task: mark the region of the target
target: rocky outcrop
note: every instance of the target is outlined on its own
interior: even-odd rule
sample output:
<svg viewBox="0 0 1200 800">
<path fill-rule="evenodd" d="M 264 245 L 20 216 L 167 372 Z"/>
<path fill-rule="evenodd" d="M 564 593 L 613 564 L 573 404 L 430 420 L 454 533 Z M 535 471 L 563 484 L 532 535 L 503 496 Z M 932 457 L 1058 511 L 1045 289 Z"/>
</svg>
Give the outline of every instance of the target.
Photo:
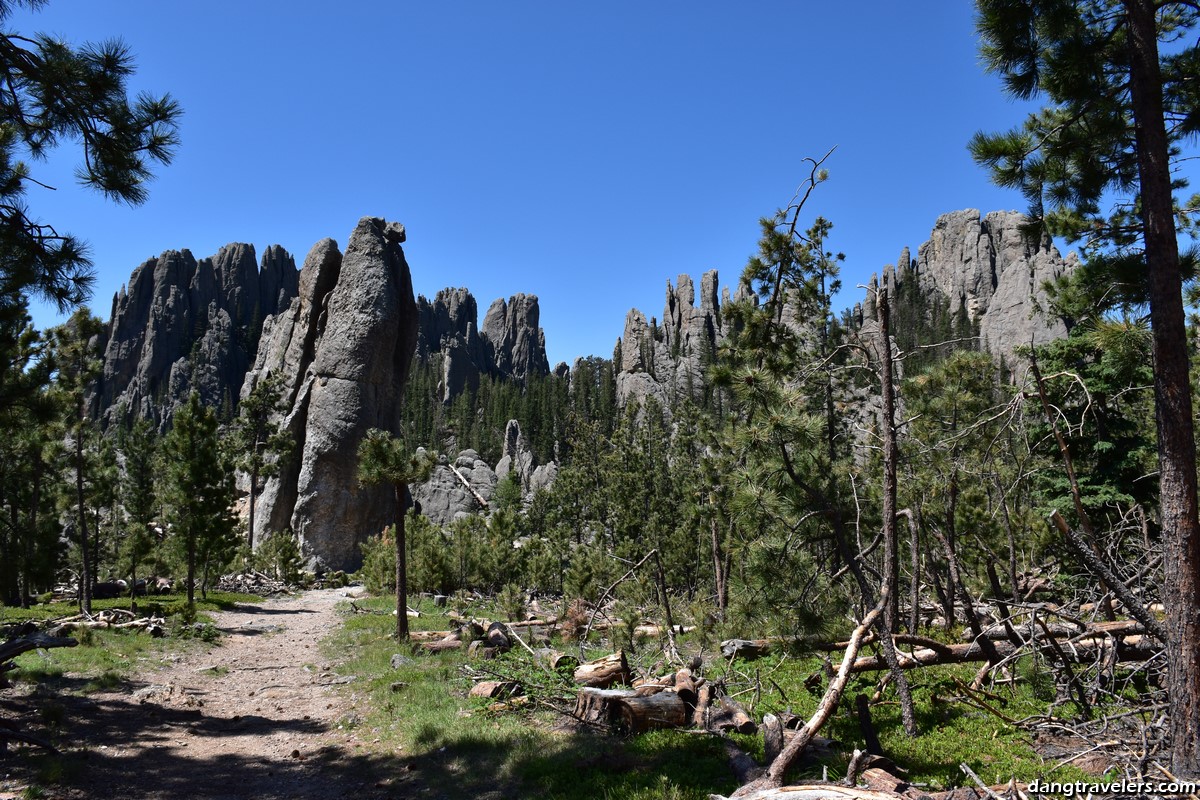
<svg viewBox="0 0 1200 800">
<path fill-rule="evenodd" d="M 508 420 L 505 431 L 501 458 L 497 464 L 495 472 L 499 480 L 503 480 L 511 473 L 515 473 L 521 484 L 523 491 L 528 491 L 535 466 L 535 459 L 530 445 L 522 432 L 518 420 Z"/>
<path fill-rule="evenodd" d="M 432 301 L 418 297 L 420 328 L 416 355 L 424 361 L 439 356 L 441 363 L 440 397 L 447 403 L 464 391 L 477 389 L 482 375 L 523 381 L 534 375 L 545 375 L 549 373 L 544 334 L 539 325 L 539 309 L 537 296 L 517 294 L 507 300 L 497 299 L 488 310 L 481 328 L 478 323 L 478 308 L 474 297 L 464 288 L 440 290 Z"/>
<path fill-rule="evenodd" d="M 1064 322 L 1045 312 L 1048 307 L 1044 285 L 1073 268 L 1077 258 L 1072 254 L 1063 259 L 1047 235 L 1031 239 L 1022 228 L 1027 218 L 1017 212 L 992 212 L 983 217 L 978 210 L 970 209 L 942 215 L 936 222 L 929 240 L 921 245 L 914 260 L 905 247 L 896 266 L 885 268 L 882 280 L 894 302 L 909 281 L 916 281 L 921 296 L 943 298 L 951 310 L 964 308 L 978 328 L 981 348 L 1012 363 L 1013 352 L 1019 345 L 1042 344 L 1067 334 Z M 861 324 L 873 324 L 876 317 L 874 305 L 868 301 L 855 310 Z M 873 275 L 867 298 L 873 297 L 881 280 Z"/>
<path fill-rule="evenodd" d="M 549 373 L 544 333 L 539 326 L 540 311 L 537 296 L 516 293 L 507 301 L 500 299 L 495 300 L 486 313 L 481 330 L 481 335 L 489 344 L 496 371 L 499 375 L 523 380 L 533 375 L 545 375 Z"/>
<path fill-rule="evenodd" d="M 114 298 L 110 320 L 104 339 L 104 362 L 93 405 L 104 424 L 110 424 L 121 411 L 154 420 L 164 428 L 190 391 L 197 390 L 206 404 L 216 407 L 235 405 L 244 375 L 255 357 L 263 320 L 288 305 L 296 291 L 297 272 L 291 256 L 276 245 L 267 249 L 258 268 L 253 245 L 235 243 L 223 247 L 214 257 L 196 260 L 188 250 L 169 251 L 140 265 Z"/>
<path fill-rule="evenodd" d="M 674 285 L 668 282 L 661 326 L 655 317 L 648 322 L 642 311 L 634 309 L 627 314 L 624 333 L 614 352 L 614 361 L 618 367 L 617 382 L 618 403 L 623 407 L 633 401 L 642 403 L 651 398 L 667 409 L 685 399 L 698 400 L 703 395 L 706 380 L 705 373 L 725 335 L 720 305 L 731 300 L 727 289 L 719 298 L 718 273 L 714 270 L 702 275 L 698 299 L 691 276 L 681 274 Z"/>
<path fill-rule="evenodd" d="M 420 513 L 436 525 L 444 527 L 465 516 L 486 513 L 486 509 L 479 501 L 480 497 L 487 503 L 492 499 L 498 480 L 497 474 L 473 449 L 461 451 L 453 461 L 441 456 L 429 480 L 413 486 L 413 499 L 420 507 Z"/>
<path fill-rule="evenodd" d="M 473 450 L 463 450 L 451 461 L 442 456 L 429 481 L 413 486 L 413 498 L 419 503 L 421 513 L 436 525 L 444 527 L 467 515 L 488 513 L 498 483 L 510 475 L 515 475 L 520 483 L 526 501 L 537 491 L 551 488 L 558 475 L 558 465 L 553 461 L 537 466 L 532 451 L 516 420 L 510 420 L 506 427 L 503 454 L 494 470 Z"/>
<path fill-rule="evenodd" d="M 244 394 L 271 371 L 284 374 L 289 408 L 283 421 L 296 440 L 295 458 L 263 489 L 256 507 L 256 541 L 269 531 L 291 526 L 312 562 L 332 568 L 353 569 L 361 560 L 359 545 L 369 536 L 376 535 L 394 519 L 394 494 L 391 487 L 361 487 L 357 478 L 357 446 L 370 427 L 397 432 L 399 401 L 417 343 L 418 316 L 409 269 L 400 245 L 405 239 L 404 226 L 368 216 L 358 222 L 343 256 L 331 240 L 320 241 L 308 255 L 299 279 L 299 294 L 284 313 L 264 326 L 264 340 L 253 370 L 246 377 Z"/>
</svg>

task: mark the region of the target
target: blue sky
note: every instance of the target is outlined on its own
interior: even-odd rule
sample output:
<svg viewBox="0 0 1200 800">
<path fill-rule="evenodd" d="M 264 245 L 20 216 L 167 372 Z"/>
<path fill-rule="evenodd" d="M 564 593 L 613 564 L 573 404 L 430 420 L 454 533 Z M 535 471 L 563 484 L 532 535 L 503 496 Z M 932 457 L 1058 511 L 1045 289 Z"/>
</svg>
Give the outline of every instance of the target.
<svg viewBox="0 0 1200 800">
<path fill-rule="evenodd" d="M 979 67 L 970 2 L 763 2 L 453 3 L 141 0 L 54 0 L 41 12 L 13 14 L 8 26 L 23 33 L 43 30 L 75 43 L 122 37 L 137 58 L 131 89 L 172 93 L 185 109 L 178 156 L 159 173 L 144 207 L 119 207 L 74 185 L 75 150 L 37 166 L 33 176 L 58 188 L 53 192 L 30 187 L 28 205 L 42 220 L 89 241 L 99 277 L 92 308 L 107 318 L 112 295 L 140 262 L 170 248 L 211 256 L 224 242 L 280 243 L 300 261 L 315 242 L 329 235 L 343 245 L 359 216 L 374 214 L 405 223 L 415 289 L 429 296 L 443 286 L 468 286 L 484 309 L 494 298 L 522 291 L 539 295 L 551 363 L 587 354 L 610 355 L 630 306 L 660 316 L 667 279 L 717 268 L 725 285 L 733 282 L 756 245 L 759 218 L 787 202 L 807 171 L 801 159 L 838 147 L 808 208 L 835 223 L 831 245 L 844 253 L 842 307 L 862 296 L 856 285 L 926 239 L 938 214 L 961 208 L 1023 208 L 1021 196 L 992 186 L 964 149 L 972 132 L 1016 126 L 1024 114 Z M 39 308 L 39 325 L 54 320 Z"/>
</svg>

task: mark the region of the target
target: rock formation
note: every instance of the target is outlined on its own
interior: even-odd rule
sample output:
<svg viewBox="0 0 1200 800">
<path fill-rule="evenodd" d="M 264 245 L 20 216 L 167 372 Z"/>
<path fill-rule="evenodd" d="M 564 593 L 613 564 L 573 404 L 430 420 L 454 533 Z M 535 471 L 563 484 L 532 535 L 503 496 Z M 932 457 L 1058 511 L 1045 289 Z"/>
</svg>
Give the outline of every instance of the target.
<svg viewBox="0 0 1200 800">
<path fill-rule="evenodd" d="M 1043 312 L 1048 301 L 1043 285 L 1073 268 L 1075 256 L 1062 257 L 1048 237 L 1030 241 L 1020 229 L 1025 217 L 1016 212 L 995 212 L 982 216 L 974 209 L 945 214 L 938 219 L 929 240 L 919 248 L 917 258 L 911 259 L 907 247 L 902 251 L 898 268 L 886 267 L 883 278 L 894 304 L 908 281 L 914 281 L 929 306 L 935 297 L 951 309 L 964 308 L 979 330 L 981 348 L 1012 361 L 1013 350 L 1020 345 L 1041 344 L 1067 334 L 1063 322 Z M 673 287 L 668 281 L 662 323 L 634 308 L 627 314 L 624 332 L 614 351 L 619 405 L 653 398 L 666 408 L 686 398 L 698 399 L 704 391 L 704 370 L 726 335 L 719 309 L 730 300 L 727 289 L 718 302 L 718 275 L 714 270 L 702 276 L 698 304 L 691 278 L 681 274 Z M 853 317 L 860 327 L 875 325 L 874 295 L 881 281 L 874 275 L 865 301 L 854 308 Z M 785 320 L 804 337 L 816 335 L 806 328 L 806 321 L 785 313 Z M 739 287 L 734 297 L 740 297 L 745 288 Z"/>
<path fill-rule="evenodd" d="M 265 325 L 262 346 L 242 389 L 244 395 L 270 371 L 284 374 L 289 409 L 283 421 L 296 440 L 295 455 L 260 494 L 256 510 L 256 541 L 268 531 L 292 527 L 311 561 L 334 568 L 355 568 L 360 561 L 359 544 L 388 525 L 394 517 L 394 495 L 391 487 L 360 487 L 357 478 L 357 446 L 370 427 L 396 432 L 400 397 L 417 343 L 417 314 L 409 269 L 400 244 L 405 238 L 403 226 L 368 217 L 360 220 L 343 255 L 332 240 L 319 241 L 306 259 L 299 280 L 299 294 L 285 311 Z"/>
<path fill-rule="evenodd" d="M 254 246 L 234 243 L 223 247 L 214 257 L 196 260 L 188 250 L 169 251 L 140 265 L 113 301 L 111 318 L 104 339 L 104 363 L 93 406 L 105 425 L 112 422 L 122 407 L 129 413 L 167 425 L 175 408 L 194 388 L 208 406 L 233 406 L 246 371 L 254 359 L 263 320 L 286 306 L 296 294 L 297 271 L 291 256 L 277 246 L 268 248 L 256 268 Z"/>
<path fill-rule="evenodd" d="M 1017 212 L 992 212 L 983 217 L 978 210 L 970 209 L 942 215 L 936 222 L 929 240 L 921 245 L 914 261 L 905 247 L 895 268 L 886 267 L 882 279 L 894 301 L 907 281 L 916 281 L 922 295 L 943 297 L 952 309 L 965 308 L 973 322 L 978 324 L 981 348 L 1012 362 L 1013 351 L 1020 345 L 1042 344 L 1067 334 L 1063 321 L 1044 312 L 1048 307 L 1044 285 L 1073 268 L 1077 258 L 1072 254 L 1063 259 L 1048 236 L 1030 240 L 1021 229 L 1026 217 Z M 874 324 L 875 311 L 871 298 L 881 283 L 873 275 L 867 299 L 855 312 L 860 324 Z"/>
<path fill-rule="evenodd" d="M 447 403 L 463 391 L 477 389 L 482 374 L 524 381 L 530 376 L 549 374 L 544 333 L 539 326 L 540 311 L 537 296 L 521 294 L 494 301 L 485 316 L 482 328 L 478 323 L 478 308 L 474 297 L 464 288 L 440 290 L 432 301 L 422 296 L 418 298 L 420 325 L 417 354 L 420 359 L 427 360 L 436 355 L 441 357 L 441 399 Z"/>
<path fill-rule="evenodd" d="M 420 506 L 421 514 L 438 526 L 447 526 L 463 516 L 487 512 L 480 499 L 490 503 L 499 479 L 496 472 L 471 449 L 460 452 L 452 462 L 445 456 L 441 457 L 429 481 L 413 486 L 413 499 Z"/>
<path fill-rule="evenodd" d="M 648 323 L 643 312 L 633 309 L 627 314 L 624 333 L 614 353 L 617 371 L 617 394 L 619 404 L 623 407 L 633 400 L 642 402 L 651 397 L 665 408 L 686 399 L 699 399 L 704 392 L 706 370 L 725 335 L 721 313 L 721 303 L 730 301 L 728 289 L 723 294 L 723 299 L 718 298 L 718 273 L 714 269 L 701 276 L 699 306 L 694 285 L 689 275 L 679 275 L 674 286 L 668 281 L 662 325 L 653 317 Z"/>
</svg>

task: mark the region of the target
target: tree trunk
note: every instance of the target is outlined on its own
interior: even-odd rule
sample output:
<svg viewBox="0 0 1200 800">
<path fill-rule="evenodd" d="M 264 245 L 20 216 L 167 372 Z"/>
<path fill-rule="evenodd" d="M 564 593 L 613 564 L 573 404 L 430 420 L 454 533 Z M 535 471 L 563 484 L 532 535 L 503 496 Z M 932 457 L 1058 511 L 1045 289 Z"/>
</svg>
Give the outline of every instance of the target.
<svg viewBox="0 0 1200 800">
<path fill-rule="evenodd" d="M 1124 0 L 1129 27 L 1130 95 L 1135 127 L 1153 348 L 1160 483 L 1160 503 L 1166 563 L 1174 565 L 1167 573 L 1164 589 L 1169 639 L 1167 649 L 1173 772 L 1180 777 L 1200 776 L 1200 522 L 1197 511 L 1196 457 L 1189 375 L 1189 359 L 1173 205 L 1169 149 L 1164 120 L 1163 89 L 1157 41 L 1156 4 L 1150 0 Z"/>
<path fill-rule="evenodd" d="M 90 555 L 90 545 L 87 529 L 84 492 L 83 439 L 83 426 L 84 414 L 82 398 L 79 405 L 80 418 L 75 437 L 75 457 L 77 520 L 82 561 L 82 571 L 79 590 L 79 608 L 86 613 L 91 613 L 91 587 L 94 579 Z"/>
<path fill-rule="evenodd" d="M 187 551 L 187 585 L 188 607 L 194 607 L 196 560 L 196 538 L 198 534 L 190 527 L 195 524 L 189 521 L 189 529 L 186 535 Z"/>
<path fill-rule="evenodd" d="M 897 520 L 897 475 L 898 447 L 895 426 L 895 391 L 890 333 L 890 312 L 888 292 L 885 286 L 880 288 L 877 305 L 879 310 L 879 340 L 877 344 L 880 364 L 884 479 L 882 508 L 884 544 L 884 579 L 890 589 L 887 606 L 884 611 L 884 622 L 890 634 L 898 632 L 899 564 Z"/>
<path fill-rule="evenodd" d="M 404 519 L 409 499 L 409 491 L 406 483 L 399 483 L 395 488 L 397 511 L 394 528 L 396 552 L 396 612 L 397 622 L 396 635 L 398 640 L 403 641 L 408 639 L 409 633 L 407 610 L 407 558 Z"/>
<path fill-rule="evenodd" d="M 710 527 L 717 608 L 719 617 L 724 620 L 727 606 L 727 579 L 723 567 L 723 557 L 720 539 L 718 519 L 715 513 L 710 521 Z"/>
<path fill-rule="evenodd" d="M 258 486 L 259 467 L 256 454 L 252 464 L 250 475 L 248 527 L 247 542 L 251 554 L 253 553 L 254 539 L 255 504 Z"/>
</svg>

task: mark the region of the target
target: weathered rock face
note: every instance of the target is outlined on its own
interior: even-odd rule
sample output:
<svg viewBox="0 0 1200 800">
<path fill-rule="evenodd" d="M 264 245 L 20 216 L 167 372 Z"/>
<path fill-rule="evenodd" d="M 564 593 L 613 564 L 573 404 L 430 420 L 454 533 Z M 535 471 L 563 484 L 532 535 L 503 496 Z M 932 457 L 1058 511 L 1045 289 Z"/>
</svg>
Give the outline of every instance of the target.
<svg viewBox="0 0 1200 800">
<path fill-rule="evenodd" d="M 476 495 L 489 502 L 493 496 L 498 480 L 497 473 L 472 450 L 464 450 L 459 453 L 452 463 L 444 456 L 435 468 L 429 481 L 413 486 L 413 500 L 419 504 L 422 515 L 438 526 L 448 526 L 458 519 L 473 514 L 486 513 Z"/>
<path fill-rule="evenodd" d="M 464 288 L 440 290 L 432 302 L 422 296 L 418 300 L 420 322 L 417 355 L 422 361 L 440 355 L 442 368 L 441 395 L 443 402 L 448 402 L 464 391 L 477 389 L 482 374 L 522 381 L 533 375 L 549 374 L 544 333 L 538 326 L 540 315 L 537 296 L 518 294 L 507 300 L 497 299 L 488 310 L 481 329 L 478 324 L 478 308 L 474 297 Z"/>
<path fill-rule="evenodd" d="M 291 525 L 310 559 L 324 566 L 350 569 L 360 564 L 359 543 L 381 531 L 395 517 L 392 487 L 360 487 L 357 478 L 357 446 L 370 427 L 396 432 L 400 397 L 417 343 L 418 316 L 409 269 L 400 245 L 404 240 L 404 226 L 369 217 L 359 220 L 343 256 L 329 239 L 317 244 L 307 258 L 299 280 L 299 295 L 286 312 L 265 327 L 264 343 L 242 391 L 247 392 L 269 372 L 280 370 L 285 377 L 290 408 L 284 420 L 296 439 L 296 457 L 261 493 L 256 509 L 256 540 L 268 531 Z"/>
<path fill-rule="evenodd" d="M 549 366 L 546 354 L 544 333 L 539 326 L 540 311 L 537 296 L 516 293 L 507 302 L 500 298 L 492 303 L 485 316 L 480 334 L 489 343 L 497 374 L 523 380 L 532 375 L 545 375 L 549 373 Z"/>
<path fill-rule="evenodd" d="M 626 317 L 625 330 L 614 354 L 617 369 L 617 396 L 622 407 L 635 400 L 642 403 L 651 397 L 665 408 L 686 399 L 698 399 L 704 392 L 705 372 L 724 336 L 718 275 L 714 269 L 701 277 L 698 306 L 694 283 L 689 275 L 680 275 L 674 286 L 668 281 L 662 325 L 652 318 L 648 323 L 644 314 L 634 308 Z M 726 289 L 723 302 L 729 302 L 730 297 Z"/>
<path fill-rule="evenodd" d="M 495 471 L 498 480 L 502 480 L 511 473 L 515 473 L 521 484 L 523 491 L 528 491 L 535 466 L 535 459 L 531 448 L 521 429 L 519 421 L 510 419 L 506 426 L 501 459 L 497 464 Z"/>
<path fill-rule="evenodd" d="M 965 210 L 939 216 L 929 241 L 920 247 L 915 260 L 904 247 L 897 268 L 886 267 L 883 278 L 894 302 L 907 281 L 917 281 L 922 295 L 940 297 L 950 309 L 966 308 L 971 320 L 978 325 L 983 349 L 1011 360 L 1016 346 L 1044 343 L 1067 334 L 1063 321 L 1038 312 L 1048 306 L 1043 285 L 1073 268 L 1075 256 L 1061 257 L 1048 237 L 1028 242 L 1020 228 L 1025 218 L 1017 212 L 994 212 L 981 217 L 979 210 Z M 691 278 L 681 274 L 674 286 L 668 283 L 662 324 L 635 309 L 627 314 L 624 333 L 614 352 L 619 405 L 654 399 L 666 408 L 686 398 L 697 399 L 704 390 L 705 368 L 728 332 L 723 328 L 720 307 L 731 300 L 727 289 L 718 302 L 718 279 L 716 271 L 703 274 L 698 299 Z M 856 306 L 853 313 L 860 328 L 877 324 L 872 299 L 880 281 L 873 276 L 867 300 Z M 783 320 L 803 338 L 817 335 L 813 326 L 787 309 Z M 740 298 L 746 289 L 739 286 L 733 297 Z"/>
<path fill-rule="evenodd" d="M 993 212 L 981 217 L 979 210 L 970 209 L 942 215 L 936 222 L 929 240 L 920 246 L 916 260 L 911 260 L 905 247 L 895 268 L 885 267 L 883 281 L 889 288 L 889 297 L 896 298 L 907 281 L 917 281 L 922 294 L 945 297 L 951 309 L 966 308 L 972 320 L 978 324 L 982 348 L 996 356 L 1003 356 L 1011 362 L 1014 349 L 1020 345 L 1041 344 L 1066 335 L 1064 322 L 1039 310 L 1048 308 L 1044 284 L 1072 269 L 1076 261 L 1073 253 L 1064 260 L 1047 235 L 1037 240 L 1029 240 L 1020 229 L 1026 217 L 1018 212 Z M 856 311 L 862 324 L 874 323 L 876 315 L 873 305 L 867 302 Z M 871 290 L 880 284 L 873 275 Z"/>
<path fill-rule="evenodd" d="M 256 267 L 254 247 L 246 244 L 224 246 L 215 256 L 196 261 L 188 250 L 169 251 L 140 265 L 133 273 L 128 284 L 114 298 L 111 317 L 105 339 L 104 362 L 94 404 L 105 425 L 113 422 L 122 407 L 129 413 L 154 420 L 162 426 L 168 424 L 175 408 L 193 389 L 200 392 L 203 401 L 211 406 L 231 405 L 236 401 L 243 377 L 255 355 L 262 321 L 288 304 L 296 291 L 296 268 L 290 256 L 278 246 L 267 248 L 260 268 Z"/>
</svg>

